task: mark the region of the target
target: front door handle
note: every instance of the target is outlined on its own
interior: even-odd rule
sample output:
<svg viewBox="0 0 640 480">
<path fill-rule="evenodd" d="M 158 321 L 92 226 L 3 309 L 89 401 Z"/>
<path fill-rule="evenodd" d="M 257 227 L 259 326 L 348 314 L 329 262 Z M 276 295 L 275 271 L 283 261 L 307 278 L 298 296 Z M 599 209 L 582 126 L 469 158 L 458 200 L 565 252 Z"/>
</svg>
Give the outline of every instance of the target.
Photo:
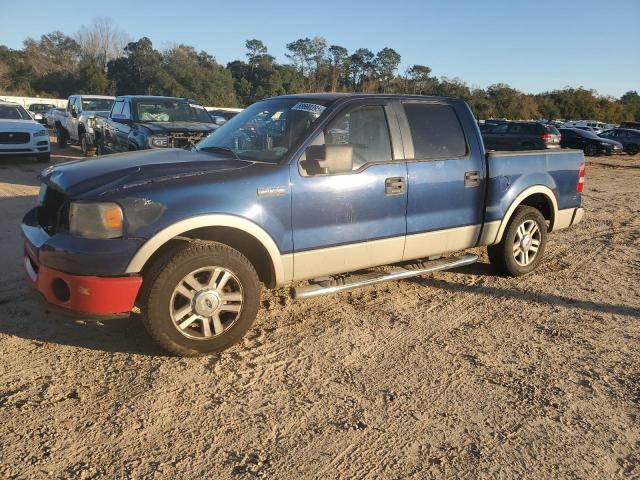
<svg viewBox="0 0 640 480">
<path fill-rule="evenodd" d="M 467 187 L 475 187 L 479 185 L 480 183 L 480 172 L 478 171 L 467 171 L 464 175 L 464 186 Z"/>
<path fill-rule="evenodd" d="M 404 193 L 405 189 L 405 177 L 390 177 L 385 179 L 385 195 L 396 195 Z"/>
</svg>

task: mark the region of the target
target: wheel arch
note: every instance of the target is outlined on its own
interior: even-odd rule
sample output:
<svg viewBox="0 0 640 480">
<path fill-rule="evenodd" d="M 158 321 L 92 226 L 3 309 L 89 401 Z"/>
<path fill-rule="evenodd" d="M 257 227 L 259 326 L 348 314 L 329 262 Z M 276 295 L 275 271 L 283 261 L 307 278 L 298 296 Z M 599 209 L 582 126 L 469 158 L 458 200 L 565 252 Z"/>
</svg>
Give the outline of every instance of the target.
<svg viewBox="0 0 640 480">
<path fill-rule="evenodd" d="M 554 223 L 558 210 L 557 201 L 555 195 L 551 189 L 544 185 L 536 185 L 527 188 L 518 195 L 509 206 L 501 222 L 495 239 L 493 243 L 499 243 L 502 239 L 502 237 L 513 214 L 518 206 L 523 205 L 531 206 L 540 210 L 543 215 L 550 223 L 549 231 L 552 231 Z"/>
<path fill-rule="evenodd" d="M 193 239 L 218 241 L 238 250 L 245 255 L 254 266 L 262 282 L 269 287 L 281 286 L 291 279 L 293 268 L 293 256 L 281 254 L 275 242 L 267 232 L 261 227 L 249 220 L 231 215 L 221 214 L 212 214 L 194 217 L 180 221 L 165 228 L 149 239 L 143 245 L 136 253 L 126 269 L 127 273 L 140 273 L 149 262 L 163 251 L 175 240 L 186 240 Z"/>
</svg>

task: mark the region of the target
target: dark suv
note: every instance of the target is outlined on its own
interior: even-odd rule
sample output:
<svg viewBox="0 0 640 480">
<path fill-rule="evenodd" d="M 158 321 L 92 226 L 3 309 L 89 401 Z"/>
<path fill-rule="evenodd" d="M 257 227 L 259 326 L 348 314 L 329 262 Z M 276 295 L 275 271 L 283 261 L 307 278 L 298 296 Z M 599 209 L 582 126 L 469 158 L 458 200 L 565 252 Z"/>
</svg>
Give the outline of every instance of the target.
<svg viewBox="0 0 640 480">
<path fill-rule="evenodd" d="M 622 144 L 625 152 L 631 155 L 634 155 L 640 152 L 640 130 L 625 128 L 620 128 L 618 129 L 614 129 L 603 132 L 599 135 L 602 138 L 613 140 Z"/>
<path fill-rule="evenodd" d="M 489 126 L 482 134 L 483 140 L 486 148 L 492 150 L 530 150 L 560 148 L 560 132 L 553 126 L 532 122 L 507 122 Z"/>
</svg>

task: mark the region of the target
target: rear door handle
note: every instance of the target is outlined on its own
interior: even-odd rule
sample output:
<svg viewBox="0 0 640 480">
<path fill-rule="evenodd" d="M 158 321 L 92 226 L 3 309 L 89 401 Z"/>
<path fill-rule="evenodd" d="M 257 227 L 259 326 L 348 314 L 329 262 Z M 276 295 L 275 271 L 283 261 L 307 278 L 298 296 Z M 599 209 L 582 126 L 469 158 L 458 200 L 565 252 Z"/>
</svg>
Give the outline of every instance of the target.
<svg viewBox="0 0 640 480">
<path fill-rule="evenodd" d="M 467 187 L 475 187 L 479 185 L 480 181 L 480 172 L 478 171 L 467 171 L 464 175 L 464 186 Z"/>
<path fill-rule="evenodd" d="M 385 195 L 396 195 L 404 193 L 405 189 L 405 181 L 404 177 L 390 177 L 385 179 Z"/>
</svg>

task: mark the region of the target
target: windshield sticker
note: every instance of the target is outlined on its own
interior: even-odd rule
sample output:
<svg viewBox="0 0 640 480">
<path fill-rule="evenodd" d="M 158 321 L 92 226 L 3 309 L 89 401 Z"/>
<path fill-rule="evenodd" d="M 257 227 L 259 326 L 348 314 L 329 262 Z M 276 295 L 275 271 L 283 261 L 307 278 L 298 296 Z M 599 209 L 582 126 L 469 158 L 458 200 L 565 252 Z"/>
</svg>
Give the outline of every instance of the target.
<svg viewBox="0 0 640 480">
<path fill-rule="evenodd" d="M 304 111 L 312 113 L 319 115 L 327 108 L 321 105 L 302 102 L 300 102 L 296 104 L 290 109 L 295 110 Z"/>
</svg>

